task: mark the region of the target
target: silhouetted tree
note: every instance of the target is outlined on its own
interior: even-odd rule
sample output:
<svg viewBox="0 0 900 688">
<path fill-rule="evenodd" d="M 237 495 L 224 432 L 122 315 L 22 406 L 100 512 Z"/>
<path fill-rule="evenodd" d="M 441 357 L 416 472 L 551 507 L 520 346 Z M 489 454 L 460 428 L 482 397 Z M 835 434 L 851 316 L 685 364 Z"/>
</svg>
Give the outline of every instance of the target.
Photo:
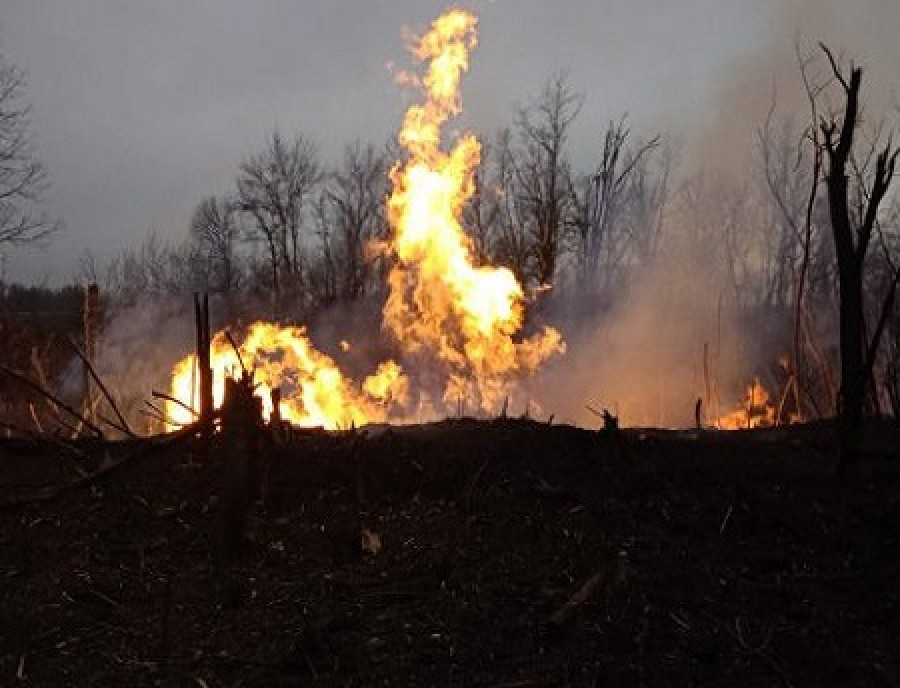
<svg viewBox="0 0 900 688">
<path fill-rule="evenodd" d="M 191 219 L 190 232 L 192 240 L 210 266 L 210 272 L 214 281 L 214 288 L 227 296 L 236 285 L 237 275 L 235 261 L 235 252 L 239 231 L 237 216 L 239 206 L 237 202 L 226 197 L 221 198 L 210 196 L 205 198 L 197 205 Z"/>
<path fill-rule="evenodd" d="M 21 71 L 11 64 L 0 53 L 0 244 L 22 244 L 45 238 L 60 226 L 49 220 L 42 206 L 42 195 L 47 185 L 47 175 L 44 167 L 34 151 L 30 135 L 30 106 L 24 102 L 26 87 L 25 77 Z"/>
<path fill-rule="evenodd" d="M 514 159 L 517 200 L 521 205 L 533 261 L 531 275 L 538 286 L 552 285 L 557 272 L 557 261 L 565 247 L 565 230 L 572 200 L 569 179 L 571 173 L 566 148 L 572 125 L 582 106 L 583 96 L 572 91 L 565 74 L 559 74 L 548 81 L 536 103 L 531 107 L 520 110 L 517 123 L 522 148 Z"/>
<path fill-rule="evenodd" d="M 512 137 L 509 129 L 504 129 L 498 135 L 496 145 L 496 195 L 499 209 L 498 213 L 494 255 L 497 261 L 511 270 L 519 283 L 525 286 L 528 276 L 531 251 L 529 239 L 524 228 L 526 211 L 524 202 L 517 192 L 517 178 L 516 153 L 512 144 Z"/>
<path fill-rule="evenodd" d="M 574 230 L 577 278 L 576 282 L 581 293 L 589 297 L 588 302 L 596 299 L 600 278 L 608 285 L 629 248 L 629 238 L 636 239 L 638 253 L 648 256 L 661 231 L 661 211 L 665 201 L 668 170 L 657 181 L 651 181 L 644 159 L 660 145 L 658 136 L 633 148 L 628 147 L 629 129 L 624 115 L 620 120 L 611 122 L 605 132 L 602 155 L 599 163 L 591 175 L 582 177 L 577 183 L 569 181 L 572 209 L 569 220 Z M 631 211 L 637 215 L 630 224 L 626 216 Z"/>
<path fill-rule="evenodd" d="M 855 137 L 860 123 L 860 93 L 863 70 L 851 64 L 848 76 L 827 47 L 821 44 L 843 99 L 843 111 L 821 117 L 819 123 L 826 160 L 825 176 L 832 230 L 837 259 L 840 301 L 840 337 L 841 371 L 840 415 L 842 432 L 840 472 L 846 472 L 855 456 L 867 395 L 880 342 L 895 297 L 900 271 L 895 269 L 874 330 L 867 331 L 864 315 L 864 279 L 866 275 L 866 259 L 872 240 L 879 232 L 879 215 L 882 202 L 893 180 L 899 149 L 889 140 L 879 151 L 875 147 L 860 160 L 854 154 Z"/>
<path fill-rule="evenodd" d="M 300 236 L 304 204 L 323 176 L 315 145 L 301 136 L 287 142 L 276 130 L 265 151 L 251 157 L 241 165 L 237 186 L 241 209 L 250 214 L 254 221 L 254 233 L 266 243 L 269 255 L 273 291 L 278 296 L 283 276 L 293 282 L 302 282 L 301 265 L 302 241 Z"/>
</svg>

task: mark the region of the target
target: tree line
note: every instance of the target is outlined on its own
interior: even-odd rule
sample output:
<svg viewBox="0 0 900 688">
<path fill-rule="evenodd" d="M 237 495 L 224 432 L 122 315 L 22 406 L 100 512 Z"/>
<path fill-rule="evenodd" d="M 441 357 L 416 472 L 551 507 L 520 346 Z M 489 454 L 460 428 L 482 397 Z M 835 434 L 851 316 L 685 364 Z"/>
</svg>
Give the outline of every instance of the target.
<svg viewBox="0 0 900 688">
<path fill-rule="evenodd" d="M 805 119 L 779 115 L 775 104 L 757 132 L 753 165 L 743 174 L 726 173 L 711 164 L 694 171 L 682 167 L 676 144 L 660 135 L 639 136 L 625 114 L 597 130 L 592 164 L 577 170 L 572 161 L 571 138 L 584 101 L 564 73 L 550 77 L 533 102 L 517 110 L 510 126 L 482 139 L 482 154 L 463 219 L 476 261 L 509 267 L 532 297 L 536 309 L 564 310 L 573 323 L 597 323 L 631 286 L 673 253 L 704 267 L 721 300 L 740 313 L 774 322 L 788 357 L 787 369 L 807 416 L 839 414 L 854 428 L 867 413 L 900 414 L 900 315 L 895 303 L 900 245 L 900 204 L 891 189 L 898 152 L 888 124 L 862 119 L 862 69 L 840 62 L 823 46 L 798 57 L 810 108 Z M 124 302 L 200 289 L 218 295 L 234 314 L 247 304 L 266 304 L 274 318 L 306 320 L 333 306 L 383 299 L 385 258 L 370 246 L 389 237 L 385 201 L 389 193 L 389 170 L 401 154 L 397 147 L 356 142 L 346 147 L 337 165 L 327 166 L 312 137 L 273 132 L 259 152 L 247 157 L 237 170 L 231 190 L 198 200 L 184 243 L 168 246 L 153 234 L 104 265 L 86 254 L 79 274 Z M 8 209 L 0 217 L 0 242 L 42 236 L 54 227 Z M 43 184 L 42 168 L 26 166 L 0 199 L 11 197 L 29 175 Z M 12 92 L 21 97 L 21 78 L 12 72 Z"/>
</svg>

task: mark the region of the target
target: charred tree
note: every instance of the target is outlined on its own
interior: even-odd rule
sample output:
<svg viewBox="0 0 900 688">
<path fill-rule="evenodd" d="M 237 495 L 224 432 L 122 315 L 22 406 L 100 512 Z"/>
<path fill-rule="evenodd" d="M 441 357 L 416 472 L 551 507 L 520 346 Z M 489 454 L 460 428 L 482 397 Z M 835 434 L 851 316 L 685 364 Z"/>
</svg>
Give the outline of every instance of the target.
<svg viewBox="0 0 900 688">
<path fill-rule="evenodd" d="M 827 162 L 825 177 L 833 236 L 837 259 L 840 305 L 841 390 L 840 397 L 841 456 L 838 471 L 844 475 L 855 460 L 869 383 L 883 330 L 882 317 L 870 339 L 867 335 L 864 314 L 864 279 L 866 272 L 866 257 L 873 237 L 878 231 L 879 208 L 892 182 L 899 150 L 890 139 L 875 157 L 875 168 L 869 180 L 863 177 L 854 159 L 854 137 L 861 119 L 859 98 L 862 81 L 862 69 L 851 65 L 849 79 L 826 46 L 820 45 L 828 58 L 835 79 L 840 86 L 844 97 L 843 117 L 823 117 L 819 123 Z M 892 307 L 898 274 L 894 274 L 882 308 L 882 314 Z M 851 175 L 854 171 L 858 172 L 851 183 Z"/>
<path fill-rule="evenodd" d="M 213 384 L 213 375 L 211 365 L 211 341 L 208 297 L 205 293 L 201 299 L 200 294 L 195 294 L 194 299 L 197 340 L 197 350 L 196 357 L 198 369 L 199 391 L 199 409 L 200 421 L 206 433 L 211 432 L 214 409 Z"/>
<path fill-rule="evenodd" d="M 260 468 L 260 448 L 263 424 L 262 415 L 262 400 L 254 394 L 252 374 L 245 370 L 239 379 L 226 378 L 224 399 L 222 407 L 222 424 L 223 446 L 228 448 L 226 472 L 225 501 L 223 515 L 223 540 L 226 556 L 234 557 L 240 554 L 245 538 L 248 514 L 257 493 Z"/>
</svg>

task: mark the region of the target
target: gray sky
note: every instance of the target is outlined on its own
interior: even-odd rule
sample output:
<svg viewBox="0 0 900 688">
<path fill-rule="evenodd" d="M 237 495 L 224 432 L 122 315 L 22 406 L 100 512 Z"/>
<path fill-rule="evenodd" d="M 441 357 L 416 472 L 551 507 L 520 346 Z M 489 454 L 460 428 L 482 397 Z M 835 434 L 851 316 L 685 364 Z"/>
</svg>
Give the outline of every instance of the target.
<svg viewBox="0 0 900 688">
<path fill-rule="evenodd" d="M 51 176 L 50 211 L 64 221 L 67 229 L 47 249 L 10 252 L 6 268 L 9 280 L 56 284 L 72 279 L 81 254 L 88 249 L 103 259 L 142 239 L 151 227 L 174 241 L 184 236 L 192 206 L 204 195 L 230 190 L 240 160 L 259 149 L 275 125 L 287 134 L 301 132 L 317 142 L 326 159 L 336 159 L 343 145 L 357 139 L 381 143 L 393 134 L 411 94 L 394 85 L 390 65 L 409 66 L 402 39 L 404 27 L 420 30 L 448 4 L 429 0 L 0 0 L 0 49 L 28 75 L 35 141 Z M 638 132 L 669 131 L 694 142 L 697 130 L 707 132 L 713 147 L 733 140 L 736 122 L 739 141 L 752 136 L 753 120 L 776 72 L 796 72 L 792 47 L 797 32 L 832 41 L 866 59 L 900 83 L 900 0 L 629 0 L 496 0 L 461 3 L 479 14 L 479 42 L 463 92 L 466 125 L 488 133 L 511 122 L 516 104 L 527 102 L 556 70 L 567 69 L 573 86 L 587 96 L 572 145 L 578 161 L 586 161 L 597 150 L 605 121 L 629 111 Z M 742 104 L 740 94 L 752 94 L 752 108 Z"/>
</svg>

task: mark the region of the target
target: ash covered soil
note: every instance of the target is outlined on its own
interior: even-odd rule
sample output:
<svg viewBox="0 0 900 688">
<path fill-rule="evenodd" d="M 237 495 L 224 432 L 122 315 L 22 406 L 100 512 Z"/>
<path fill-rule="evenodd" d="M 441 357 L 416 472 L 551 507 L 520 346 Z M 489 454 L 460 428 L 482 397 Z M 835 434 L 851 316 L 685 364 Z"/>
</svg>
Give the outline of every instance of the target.
<svg viewBox="0 0 900 688">
<path fill-rule="evenodd" d="M 9 439 L 0 447 L 0 685 L 152 686 L 408 685 L 521 686 L 566 685 L 890 686 L 900 684 L 900 438 L 897 425 L 870 427 L 867 459 L 852 481 L 834 480 L 833 430 L 823 425 L 724 434 L 636 430 L 607 434 L 522 420 L 462 421 L 336 434 L 308 431 L 267 452 L 271 464 L 264 498 L 251 505 L 243 547 L 235 551 L 222 540 L 230 448 L 182 440 L 148 448 L 146 443 L 80 443 L 72 448 Z M 82 483 L 50 500 L 21 504 L 46 486 Z M 129 460 L 93 482 L 82 477 L 124 456 Z"/>
</svg>

